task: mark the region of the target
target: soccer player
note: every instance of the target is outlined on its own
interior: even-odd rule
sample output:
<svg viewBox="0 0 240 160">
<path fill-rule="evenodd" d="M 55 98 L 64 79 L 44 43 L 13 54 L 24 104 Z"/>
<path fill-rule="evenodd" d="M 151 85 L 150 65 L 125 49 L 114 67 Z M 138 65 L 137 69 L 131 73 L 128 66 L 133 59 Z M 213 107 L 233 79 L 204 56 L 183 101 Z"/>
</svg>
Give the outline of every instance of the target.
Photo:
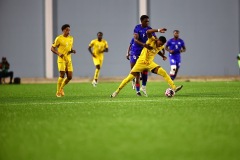
<svg viewBox="0 0 240 160">
<path fill-rule="evenodd" d="M 170 76 L 173 81 L 176 78 L 178 71 L 180 67 L 181 61 L 181 53 L 186 51 L 186 49 L 184 41 L 180 38 L 179 37 L 179 30 L 174 30 L 173 33 L 174 37 L 168 41 L 166 45 L 165 50 L 169 52 L 169 59 L 171 68 L 170 72 Z"/>
<path fill-rule="evenodd" d="M 146 44 L 147 38 L 146 32 L 148 29 L 152 29 L 149 25 L 149 17 L 146 15 L 142 15 L 140 18 L 141 24 L 136 25 L 134 29 L 134 43 L 132 47 L 131 57 L 130 58 L 130 62 L 132 67 L 134 66 L 137 60 L 140 55 L 142 50 L 144 47 L 148 49 L 150 49 L 148 45 Z M 146 87 L 148 75 L 148 71 L 147 70 L 143 70 L 141 74 L 142 80 L 142 84 L 141 91 L 145 94 L 143 95 L 147 96 Z M 141 96 L 140 89 L 140 81 L 138 77 L 141 77 L 138 75 L 136 75 L 136 91 L 138 96 Z M 156 37 L 155 33 L 152 34 Z"/>
<path fill-rule="evenodd" d="M 108 44 L 106 40 L 101 37 L 103 37 L 103 33 L 102 32 L 98 32 L 97 35 L 97 39 L 92 40 L 89 45 L 88 49 L 92 56 L 94 65 L 96 66 L 94 77 L 92 83 L 92 84 L 95 88 L 96 86 L 97 85 L 100 72 L 100 70 L 102 66 L 104 59 L 104 52 L 108 52 Z M 91 48 L 93 48 L 93 52 L 92 50 Z"/>
<path fill-rule="evenodd" d="M 56 37 L 56 38 L 53 44 L 52 43 L 51 51 L 57 55 L 58 55 L 58 61 L 57 59 L 59 73 L 60 73 L 57 84 L 57 90 L 56 95 L 57 97 L 61 97 L 64 96 L 64 92 L 63 89 L 66 84 L 72 79 L 73 67 L 71 57 L 71 53 L 75 53 L 74 54 L 77 52 L 73 49 L 73 43 L 74 39 L 70 34 L 70 25 L 68 24 L 64 24 L 61 29 L 62 29 L 62 34 Z M 64 79 L 65 73 L 68 76 Z"/>
<path fill-rule="evenodd" d="M 147 30 L 147 35 L 148 39 L 146 43 L 147 46 L 148 44 L 150 49 L 146 48 L 143 49 L 135 65 L 130 72 L 130 74 L 123 80 L 119 86 L 116 91 L 111 94 L 110 97 L 116 97 L 122 88 L 129 82 L 137 75 L 137 73 L 141 72 L 145 70 L 149 70 L 154 73 L 162 76 L 165 80 L 175 92 L 177 92 L 183 87 L 182 85 L 177 87 L 171 79 L 170 77 L 165 70 L 153 61 L 155 57 L 156 54 L 158 54 L 165 60 L 168 58 L 161 53 L 163 52 L 158 52 L 164 48 L 164 46 L 163 46 L 166 41 L 166 38 L 162 36 L 161 35 L 158 39 L 152 35 L 152 33 L 157 32 L 165 33 L 166 29 L 164 28 L 160 28 L 162 29 L 151 29 Z"/>
</svg>

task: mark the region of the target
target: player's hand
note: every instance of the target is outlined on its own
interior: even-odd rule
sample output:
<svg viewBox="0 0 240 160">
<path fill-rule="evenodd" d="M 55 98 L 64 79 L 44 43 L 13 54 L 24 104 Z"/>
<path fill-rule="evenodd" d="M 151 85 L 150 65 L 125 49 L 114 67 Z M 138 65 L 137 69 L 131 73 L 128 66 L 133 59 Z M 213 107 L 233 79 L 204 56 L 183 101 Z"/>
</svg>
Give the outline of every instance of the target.
<svg viewBox="0 0 240 160">
<path fill-rule="evenodd" d="M 151 45 L 145 44 L 143 46 L 148 49 L 151 50 L 154 48 L 150 46 Z"/>
<path fill-rule="evenodd" d="M 161 33 L 165 33 L 166 30 L 167 32 L 167 29 L 166 28 L 163 28 L 159 29 L 160 34 Z"/>
<path fill-rule="evenodd" d="M 129 61 L 130 59 L 130 54 L 127 54 L 126 57 Z"/>
<path fill-rule="evenodd" d="M 76 50 L 70 50 L 72 51 L 70 52 L 75 54 L 76 52 Z"/>
<path fill-rule="evenodd" d="M 92 55 L 95 59 L 97 57 L 92 53 Z"/>
<path fill-rule="evenodd" d="M 64 57 L 64 55 L 60 53 L 57 55 L 62 58 Z"/>
<path fill-rule="evenodd" d="M 174 53 L 174 50 L 169 50 L 170 53 Z"/>
<path fill-rule="evenodd" d="M 166 56 L 163 56 L 163 59 L 164 61 L 168 59 L 167 58 Z"/>
</svg>

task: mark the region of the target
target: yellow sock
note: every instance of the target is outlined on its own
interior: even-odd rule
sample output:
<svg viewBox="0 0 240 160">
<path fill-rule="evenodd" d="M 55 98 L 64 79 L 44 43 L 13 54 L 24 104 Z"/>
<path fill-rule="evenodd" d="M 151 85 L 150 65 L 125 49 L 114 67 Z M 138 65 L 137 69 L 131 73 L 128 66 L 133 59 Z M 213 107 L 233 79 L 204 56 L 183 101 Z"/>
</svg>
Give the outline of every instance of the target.
<svg viewBox="0 0 240 160">
<path fill-rule="evenodd" d="M 57 86 L 57 92 L 59 92 L 61 86 L 64 78 L 59 77 L 58 79 Z"/>
<path fill-rule="evenodd" d="M 94 79 L 98 79 L 100 71 L 99 69 L 95 69 Z"/>
<path fill-rule="evenodd" d="M 62 88 L 67 84 L 69 84 L 67 83 L 71 80 L 69 80 L 66 78 L 65 78 L 60 87 L 61 88 Z"/>
<path fill-rule="evenodd" d="M 171 88 L 175 90 L 176 88 L 176 86 L 175 86 L 173 81 L 172 80 L 165 70 L 164 70 L 161 66 L 158 70 L 157 74 L 162 76 L 169 85 Z"/>
<path fill-rule="evenodd" d="M 134 79 L 134 76 L 131 74 L 129 74 L 121 83 L 116 91 L 117 92 L 118 92 L 129 82 Z"/>
</svg>

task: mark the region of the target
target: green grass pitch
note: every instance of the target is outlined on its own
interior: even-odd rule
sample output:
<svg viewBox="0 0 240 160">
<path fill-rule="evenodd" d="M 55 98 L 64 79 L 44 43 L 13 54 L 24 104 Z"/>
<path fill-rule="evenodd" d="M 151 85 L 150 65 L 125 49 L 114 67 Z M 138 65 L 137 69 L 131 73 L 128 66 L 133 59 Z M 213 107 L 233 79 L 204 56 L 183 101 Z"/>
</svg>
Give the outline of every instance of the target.
<svg viewBox="0 0 240 160">
<path fill-rule="evenodd" d="M 149 97 L 137 97 L 130 84 L 125 87 L 116 98 L 109 98 L 110 94 L 118 87 L 119 83 L 101 83 L 95 88 L 91 86 L 91 83 L 69 83 L 65 88 L 65 96 L 60 98 L 55 97 L 56 88 L 56 84 L 38 84 L 0 85 L 0 159 L 3 160 L 240 160 L 240 81 L 233 82 L 175 82 L 184 85 L 183 89 L 172 98 L 165 97 L 164 93 L 168 85 L 164 82 L 149 82 L 147 88 Z"/>
</svg>

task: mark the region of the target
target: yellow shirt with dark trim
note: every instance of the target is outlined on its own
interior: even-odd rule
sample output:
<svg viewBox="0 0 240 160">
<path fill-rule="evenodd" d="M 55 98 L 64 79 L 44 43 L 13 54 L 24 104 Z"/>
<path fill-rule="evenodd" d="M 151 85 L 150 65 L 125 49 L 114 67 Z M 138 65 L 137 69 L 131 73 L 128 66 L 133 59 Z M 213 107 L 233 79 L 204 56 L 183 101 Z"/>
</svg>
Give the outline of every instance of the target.
<svg viewBox="0 0 240 160">
<path fill-rule="evenodd" d="M 102 51 L 106 49 L 107 47 L 108 49 L 108 44 L 106 40 L 102 39 L 101 41 L 98 41 L 98 39 L 95 39 L 91 41 L 89 45 L 89 46 L 93 48 L 93 54 L 97 56 L 98 55 L 102 54 L 103 52 Z"/>
<path fill-rule="evenodd" d="M 147 40 L 146 44 L 150 45 L 152 48 L 153 49 L 149 50 L 148 49 L 144 47 L 138 59 L 139 61 L 143 61 L 144 63 L 148 63 L 148 64 L 152 62 L 154 59 L 156 54 L 164 48 L 164 45 L 160 47 L 158 47 L 156 46 L 156 42 L 157 38 L 153 36 Z"/>
<path fill-rule="evenodd" d="M 58 52 L 64 55 L 64 57 L 62 58 L 58 56 L 58 62 L 71 61 L 71 53 L 69 53 L 72 49 L 73 45 L 73 41 L 74 41 L 73 37 L 69 35 L 70 36 L 65 37 L 62 35 L 58 35 L 60 36 L 57 36 L 53 44 L 52 45 L 53 47 L 57 47 L 58 48 Z"/>
</svg>

